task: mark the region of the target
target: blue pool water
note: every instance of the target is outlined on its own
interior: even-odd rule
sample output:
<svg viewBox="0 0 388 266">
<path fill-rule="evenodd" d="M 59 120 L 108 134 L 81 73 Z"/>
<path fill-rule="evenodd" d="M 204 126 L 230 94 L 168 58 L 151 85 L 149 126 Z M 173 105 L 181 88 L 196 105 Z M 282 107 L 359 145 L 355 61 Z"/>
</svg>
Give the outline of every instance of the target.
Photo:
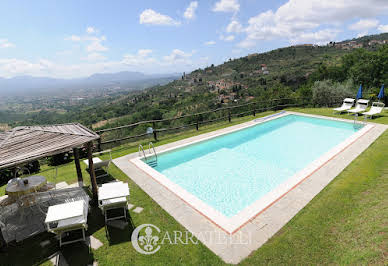
<svg viewBox="0 0 388 266">
<path fill-rule="evenodd" d="M 302 169 L 357 131 L 351 123 L 294 115 L 288 115 L 255 126 L 171 151 L 158 155 L 158 164 L 155 169 L 192 194 L 228 217 L 235 215 Z"/>
</svg>

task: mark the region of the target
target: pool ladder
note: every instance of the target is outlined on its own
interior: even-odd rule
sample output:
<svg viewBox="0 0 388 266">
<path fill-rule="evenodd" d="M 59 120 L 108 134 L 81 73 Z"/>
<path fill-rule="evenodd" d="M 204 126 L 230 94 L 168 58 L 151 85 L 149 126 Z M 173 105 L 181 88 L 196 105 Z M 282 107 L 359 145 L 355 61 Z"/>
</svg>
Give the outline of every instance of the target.
<svg viewBox="0 0 388 266">
<path fill-rule="evenodd" d="M 148 165 L 152 167 L 156 167 L 157 166 L 157 162 L 158 160 L 156 151 L 152 142 L 149 142 L 148 147 L 148 157 L 142 145 L 140 143 L 139 146 L 139 151 L 138 149 L 139 157 L 142 155 Z"/>
<path fill-rule="evenodd" d="M 357 112 L 354 116 L 354 118 L 353 127 L 356 129 L 362 128 L 361 127 L 366 124 L 366 116 L 364 116 L 364 120 L 363 121 L 359 121 L 358 118 L 359 116 Z"/>
</svg>

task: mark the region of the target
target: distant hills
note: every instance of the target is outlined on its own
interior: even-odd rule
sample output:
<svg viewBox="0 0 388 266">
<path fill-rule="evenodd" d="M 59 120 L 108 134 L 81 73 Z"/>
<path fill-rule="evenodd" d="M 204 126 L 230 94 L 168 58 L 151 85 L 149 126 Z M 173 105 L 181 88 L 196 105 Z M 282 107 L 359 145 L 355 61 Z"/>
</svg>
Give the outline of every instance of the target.
<svg viewBox="0 0 388 266">
<path fill-rule="evenodd" d="M 85 78 L 65 79 L 61 79 L 45 77 L 21 76 L 10 78 L 0 78 L 0 95 L 8 95 L 39 94 L 43 93 L 54 94 L 59 94 L 70 91 L 80 89 L 102 89 L 107 88 L 130 89 L 141 89 L 159 84 L 165 84 L 175 79 L 180 75 L 176 74 L 163 74 L 149 75 L 137 72 L 122 71 L 124 72 L 112 73 L 97 73 Z"/>
</svg>

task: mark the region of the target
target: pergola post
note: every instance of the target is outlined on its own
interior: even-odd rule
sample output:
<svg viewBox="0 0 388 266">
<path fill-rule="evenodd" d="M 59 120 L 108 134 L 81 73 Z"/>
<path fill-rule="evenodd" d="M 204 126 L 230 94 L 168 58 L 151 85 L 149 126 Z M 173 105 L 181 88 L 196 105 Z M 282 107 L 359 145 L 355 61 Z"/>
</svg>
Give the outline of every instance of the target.
<svg viewBox="0 0 388 266">
<path fill-rule="evenodd" d="M 79 148 L 73 148 L 74 160 L 76 168 L 77 175 L 79 187 L 83 187 L 83 180 L 82 173 L 81 169 L 80 164 Z"/>
<path fill-rule="evenodd" d="M 88 156 L 89 168 L 89 172 L 91 181 L 93 197 L 93 198 L 96 202 L 98 198 L 98 193 L 97 195 L 98 190 L 97 185 L 95 173 L 94 169 L 93 158 L 92 151 L 93 153 L 93 142 L 88 142 L 87 145 Z"/>
</svg>

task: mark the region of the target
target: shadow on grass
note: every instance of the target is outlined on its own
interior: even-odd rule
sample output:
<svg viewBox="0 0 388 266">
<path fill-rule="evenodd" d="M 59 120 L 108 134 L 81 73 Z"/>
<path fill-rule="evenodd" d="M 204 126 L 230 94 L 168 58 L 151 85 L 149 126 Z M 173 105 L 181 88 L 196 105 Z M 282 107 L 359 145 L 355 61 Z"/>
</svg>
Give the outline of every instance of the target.
<svg viewBox="0 0 388 266">
<path fill-rule="evenodd" d="M 81 266 L 86 265 L 93 264 L 94 258 L 93 254 L 91 251 L 89 246 L 84 243 L 86 242 L 77 242 L 69 245 L 63 246 L 62 245 L 61 252 L 68 265 L 79 265 Z"/>
<path fill-rule="evenodd" d="M 131 242 L 131 235 L 135 228 L 135 226 L 129 212 L 126 213 L 127 217 L 124 221 L 124 218 L 116 220 L 110 221 L 108 221 L 108 225 L 106 227 L 105 225 L 105 230 L 106 236 L 109 241 L 110 246 L 126 242 Z M 121 223 L 128 223 L 122 228 L 117 228 L 111 224 L 116 222 Z M 121 212 L 123 210 L 117 210 L 117 212 Z"/>
<path fill-rule="evenodd" d="M 108 183 L 116 181 L 116 180 L 112 175 L 108 174 L 103 170 L 100 170 L 96 171 L 96 176 L 106 175 L 98 178 L 96 178 L 97 185 L 99 185 L 99 186 L 105 183 Z"/>
<path fill-rule="evenodd" d="M 36 236 L 26 240 L 19 243 L 11 243 L 6 247 L 3 248 L 0 253 L 0 265 L 38 265 L 46 261 L 53 254 L 59 250 L 58 242 L 54 235 L 49 233 L 43 233 Z M 48 245 L 43 247 L 39 244 L 45 241 L 49 241 Z"/>
</svg>

